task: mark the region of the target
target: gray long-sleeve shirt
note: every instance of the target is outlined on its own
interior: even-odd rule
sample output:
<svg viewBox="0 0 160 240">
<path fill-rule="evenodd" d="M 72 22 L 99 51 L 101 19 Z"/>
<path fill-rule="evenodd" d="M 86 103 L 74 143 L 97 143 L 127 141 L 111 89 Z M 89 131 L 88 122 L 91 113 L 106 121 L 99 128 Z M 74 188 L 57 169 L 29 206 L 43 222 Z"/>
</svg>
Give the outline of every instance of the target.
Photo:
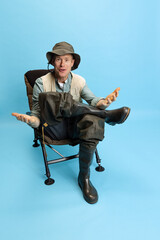
<svg viewBox="0 0 160 240">
<path fill-rule="evenodd" d="M 33 90 L 33 95 L 32 100 L 33 102 L 31 114 L 33 116 L 40 117 L 40 112 L 39 101 L 39 94 L 44 91 L 42 78 L 38 78 L 35 82 Z M 86 83 L 81 92 L 81 98 L 85 100 L 89 105 L 96 106 L 99 100 L 104 99 L 101 97 L 96 97 L 88 87 Z M 72 76 L 73 75 L 69 74 L 68 78 L 62 86 L 59 84 L 57 78 L 55 82 L 55 84 L 57 93 L 58 92 L 69 92 L 71 87 Z"/>
</svg>

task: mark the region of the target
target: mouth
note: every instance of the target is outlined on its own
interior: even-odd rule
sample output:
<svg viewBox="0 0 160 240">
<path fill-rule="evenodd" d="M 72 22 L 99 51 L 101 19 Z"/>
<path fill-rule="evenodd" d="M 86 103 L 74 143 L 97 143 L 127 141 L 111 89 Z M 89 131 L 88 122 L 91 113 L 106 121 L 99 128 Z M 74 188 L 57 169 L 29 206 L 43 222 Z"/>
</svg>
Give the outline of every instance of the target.
<svg viewBox="0 0 160 240">
<path fill-rule="evenodd" d="M 59 69 L 59 73 L 60 72 L 62 73 L 66 71 L 66 69 Z"/>
</svg>

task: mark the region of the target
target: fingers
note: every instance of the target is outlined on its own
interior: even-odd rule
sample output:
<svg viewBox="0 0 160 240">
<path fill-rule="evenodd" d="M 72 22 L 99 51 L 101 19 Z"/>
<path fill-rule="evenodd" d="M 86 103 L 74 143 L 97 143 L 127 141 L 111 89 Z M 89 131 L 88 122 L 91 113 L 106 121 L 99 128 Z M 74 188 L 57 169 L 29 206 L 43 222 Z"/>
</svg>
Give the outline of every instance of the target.
<svg viewBox="0 0 160 240">
<path fill-rule="evenodd" d="M 116 88 L 115 92 L 116 91 L 120 91 L 120 87 Z"/>
<path fill-rule="evenodd" d="M 17 120 L 27 123 L 30 123 L 31 118 L 30 120 L 31 117 L 25 114 L 13 113 L 12 112 L 12 116 L 14 116 L 18 119 Z"/>
<path fill-rule="evenodd" d="M 116 100 L 116 93 L 114 92 L 110 94 L 109 97 L 110 101 L 112 102 Z"/>
<path fill-rule="evenodd" d="M 114 92 L 112 101 L 116 101 L 117 95 L 116 97 L 116 92 L 115 94 Z"/>
<path fill-rule="evenodd" d="M 106 104 L 109 105 L 112 103 L 111 99 L 109 98 L 106 99 Z"/>
<path fill-rule="evenodd" d="M 119 95 L 120 87 L 119 87 L 115 89 L 113 93 L 111 93 L 111 99 L 112 101 L 116 101 L 116 99 Z"/>
<path fill-rule="evenodd" d="M 113 91 L 115 92 L 113 92 L 106 97 L 105 99 L 107 102 L 110 98 L 111 102 L 116 101 L 117 96 L 118 97 L 120 89 L 120 87 L 117 88 Z M 109 103 L 110 105 L 110 102 Z"/>
<path fill-rule="evenodd" d="M 120 87 L 118 87 L 118 89 L 117 87 L 113 93 L 115 93 L 115 96 L 118 97 L 120 89 Z"/>
<path fill-rule="evenodd" d="M 18 117 L 18 121 L 19 119 L 20 121 L 28 123 L 29 121 L 28 117 L 24 116 L 26 115 L 22 115 Z"/>
<path fill-rule="evenodd" d="M 20 114 L 16 113 L 12 113 L 13 114 L 11 115 L 16 117 Z"/>
<path fill-rule="evenodd" d="M 117 98 L 119 94 L 119 92 L 115 90 L 114 93 L 114 94 Z"/>
</svg>

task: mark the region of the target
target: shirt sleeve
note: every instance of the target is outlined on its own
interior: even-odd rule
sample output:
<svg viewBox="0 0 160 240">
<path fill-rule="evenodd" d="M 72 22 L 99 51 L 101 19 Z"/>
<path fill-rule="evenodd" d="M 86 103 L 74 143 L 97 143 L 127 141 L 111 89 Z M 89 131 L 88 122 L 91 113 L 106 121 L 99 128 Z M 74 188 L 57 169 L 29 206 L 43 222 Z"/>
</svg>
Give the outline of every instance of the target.
<svg viewBox="0 0 160 240">
<path fill-rule="evenodd" d="M 81 95 L 81 96 L 89 105 L 96 106 L 98 102 L 102 99 L 104 98 L 102 97 L 96 97 L 88 87 L 86 83 L 82 90 Z"/>
<path fill-rule="evenodd" d="M 35 116 L 39 118 L 40 118 L 40 113 L 39 98 L 39 94 L 42 92 L 44 92 L 43 83 L 41 78 L 38 78 L 35 82 L 33 89 L 32 104 L 31 116 Z"/>
</svg>

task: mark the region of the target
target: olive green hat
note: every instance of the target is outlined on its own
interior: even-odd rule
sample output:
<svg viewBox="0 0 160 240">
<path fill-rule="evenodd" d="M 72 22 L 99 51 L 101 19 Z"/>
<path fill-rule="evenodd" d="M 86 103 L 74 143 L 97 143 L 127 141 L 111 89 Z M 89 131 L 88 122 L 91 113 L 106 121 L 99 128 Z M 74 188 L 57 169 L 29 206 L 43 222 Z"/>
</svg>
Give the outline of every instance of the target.
<svg viewBox="0 0 160 240">
<path fill-rule="evenodd" d="M 80 62 L 80 60 L 81 60 L 79 55 L 74 52 L 74 49 L 72 45 L 66 42 L 60 42 L 56 44 L 55 44 L 53 48 L 52 47 L 52 51 L 46 53 L 46 56 L 48 60 L 48 63 L 51 63 L 51 61 L 54 55 L 62 56 L 63 55 L 68 54 L 72 54 L 75 61 L 73 66 L 72 69 L 73 70 L 77 68 L 78 68 L 78 66 Z"/>
</svg>

